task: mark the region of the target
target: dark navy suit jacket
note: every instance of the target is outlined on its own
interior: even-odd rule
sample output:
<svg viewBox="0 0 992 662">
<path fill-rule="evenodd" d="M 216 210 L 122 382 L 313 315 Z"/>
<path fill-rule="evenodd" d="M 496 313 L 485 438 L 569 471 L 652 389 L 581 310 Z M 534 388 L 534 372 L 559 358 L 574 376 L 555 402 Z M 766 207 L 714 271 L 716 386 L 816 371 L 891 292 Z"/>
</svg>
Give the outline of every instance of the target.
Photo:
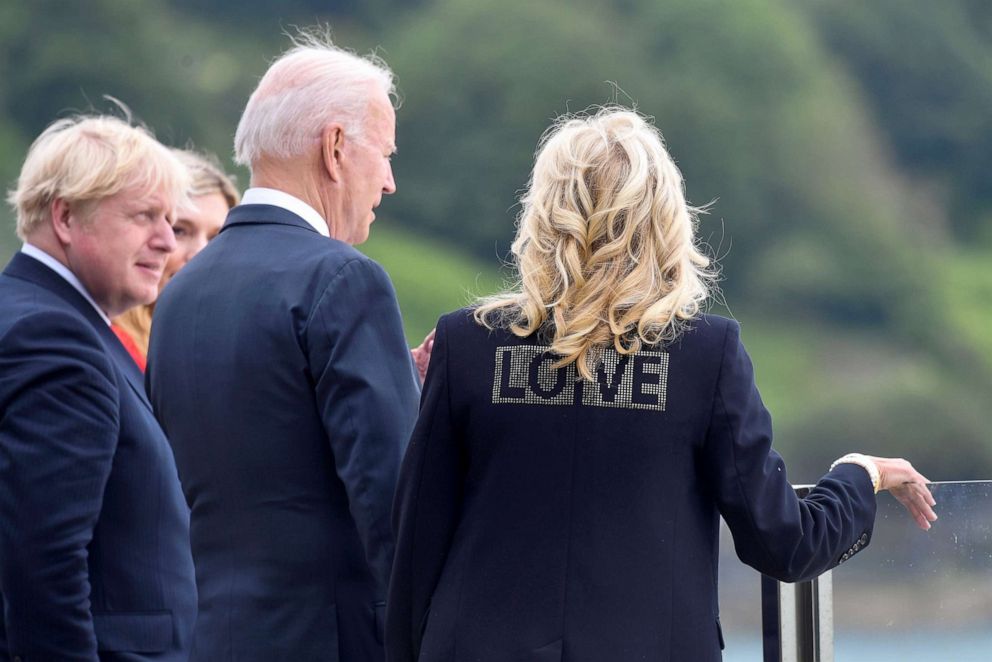
<svg viewBox="0 0 992 662">
<path fill-rule="evenodd" d="M 0 594 L 4 613 L 0 628 L 0 655 L 23 660 L 96 660 L 144 660 L 179 662 L 187 659 L 197 610 L 193 566 L 189 545 L 188 510 L 182 498 L 173 455 L 145 396 L 140 372 L 106 322 L 67 281 L 36 259 L 17 253 L 0 277 Z"/>
<path fill-rule="evenodd" d="M 859 549 L 868 543 L 876 502 L 867 472 L 857 465 L 841 465 L 824 477 L 805 500 L 795 497 L 780 456 L 771 449 L 771 419 L 761 403 L 736 322 L 711 315 L 694 321 L 677 342 L 628 357 L 606 350 L 594 383 L 577 381 L 574 364 L 559 370 L 538 336 L 523 339 L 479 326 L 465 310 L 440 319 L 417 425 L 403 464 L 394 513 L 397 542 L 387 617 L 387 659 L 391 662 L 490 662 L 713 661 L 721 658 L 717 586 L 719 515 L 727 520 L 740 558 L 760 571 L 788 582 L 812 577 L 836 565 L 857 540 Z"/>
<path fill-rule="evenodd" d="M 175 450 L 182 486 L 192 513 L 191 534 L 200 600 L 193 660 L 365 661 L 381 659 L 385 590 L 394 549 L 389 514 L 402 455 L 416 418 L 419 383 L 406 341 L 393 288 L 383 268 L 348 245 L 322 236 L 298 216 L 272 205 L 245 205 L 234 208 L 220 234 L 173 279 L 156 305 L 147 376 L 153 405 Z"/>
</svg>

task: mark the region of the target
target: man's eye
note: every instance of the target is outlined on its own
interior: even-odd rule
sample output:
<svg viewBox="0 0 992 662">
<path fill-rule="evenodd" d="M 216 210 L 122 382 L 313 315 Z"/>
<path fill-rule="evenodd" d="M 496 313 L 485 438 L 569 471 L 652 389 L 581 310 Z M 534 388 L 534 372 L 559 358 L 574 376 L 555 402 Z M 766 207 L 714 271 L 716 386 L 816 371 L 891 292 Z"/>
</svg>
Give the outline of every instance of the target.
<svg viewBox="0 0 992 662">
<path fill-rule="evenodd" d="M 187 230 L 183 228 L 179 227 L 173 227 L 174 235 L 176 237 L 183 237 L 187 235 Z"/>
</svg>

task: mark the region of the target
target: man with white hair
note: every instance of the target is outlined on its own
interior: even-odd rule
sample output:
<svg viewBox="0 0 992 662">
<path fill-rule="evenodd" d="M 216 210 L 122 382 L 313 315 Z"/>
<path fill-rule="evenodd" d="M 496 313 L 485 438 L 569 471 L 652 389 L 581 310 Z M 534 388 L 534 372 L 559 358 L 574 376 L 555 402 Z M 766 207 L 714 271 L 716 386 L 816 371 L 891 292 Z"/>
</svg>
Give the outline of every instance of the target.
<svg viewBox="0 0 992 662">
<path fill-rule="evenodd" d="M 176 247 L 172 227 L 177 204 L 184 200 L 189 177 L 183 165 L 148 133 L 112 116 L 63 119 L 49 126 L 31 146 L 10 200 L 17 213 L 17 234 L 25 243 L 0 276 L 0 604 L 0 658 L 24 662 L 35 660 L 113 660 L 181 662 L 188 658 L 196 612 L 194 572 L 189 546 L 189 520 L 170 447 L 152 413 L 138 368 L 111 329 L 110 318 L 155 298 L 168 254 Z"/>
<path fill-rule="evenodd" d="M 385 593 L 393 552 L 390 513 L 400 459 L 416 418 L 420 380 L 405 341 L 394 291 L 384 269 L 351 247 L 366 240 L 382 196 L 396 191 L 389 160 L 395 149 L 395 114 L 391 104 L 392 74 L 380 61 L 355 56 L 317 38 L 304 38 L 271 65 L 247 103 L 235 137 L 236 158 L 251 169 L 251 187 L 230 214 L 220 234 L 172 280 L 157 303 L 147 373 L 153 406 L 173 446 L 191 516 L 191 535 L 200 598 L 193 660 L 341 660 L 346 662 L 383 659 L 382 638 Z M 414 353 L 425 359 L 428 343 Z"/>
</svg>

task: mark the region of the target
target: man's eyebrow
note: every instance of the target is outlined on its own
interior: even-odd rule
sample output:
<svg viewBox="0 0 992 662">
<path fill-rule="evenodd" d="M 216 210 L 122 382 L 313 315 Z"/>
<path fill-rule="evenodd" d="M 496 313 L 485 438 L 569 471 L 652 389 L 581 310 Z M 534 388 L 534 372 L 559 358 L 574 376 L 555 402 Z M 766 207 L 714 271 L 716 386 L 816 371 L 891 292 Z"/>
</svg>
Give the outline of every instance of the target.
<svg viewBox="0 0 992 662">
<path fill-rule="evenodd" d="M 154 201 L 138 199 L 127 200 L 125 208 L 129 213 L 157 212 L 167 208 L 167 207 Z"/>
</svg>

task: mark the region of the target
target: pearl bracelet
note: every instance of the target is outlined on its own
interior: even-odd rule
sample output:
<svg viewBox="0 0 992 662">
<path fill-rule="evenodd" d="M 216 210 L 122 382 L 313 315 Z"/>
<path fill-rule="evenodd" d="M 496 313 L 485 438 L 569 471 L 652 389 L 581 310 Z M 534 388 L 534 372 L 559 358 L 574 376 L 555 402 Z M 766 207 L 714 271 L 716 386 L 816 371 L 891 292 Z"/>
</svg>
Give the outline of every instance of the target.
<svg viewBox="0 0 992 662">
<path fill-rule="evenodd" d="M 880 471 L 876 463 L 866 455 L 859 453 L 849 453 L 836 460 L 830 467 L 831 472 L 837 465 L 847 463 L 856 464 L 864 468 L 868 473 L 875 493 L 879 492 L 880 484 Z"/>
</svg>

